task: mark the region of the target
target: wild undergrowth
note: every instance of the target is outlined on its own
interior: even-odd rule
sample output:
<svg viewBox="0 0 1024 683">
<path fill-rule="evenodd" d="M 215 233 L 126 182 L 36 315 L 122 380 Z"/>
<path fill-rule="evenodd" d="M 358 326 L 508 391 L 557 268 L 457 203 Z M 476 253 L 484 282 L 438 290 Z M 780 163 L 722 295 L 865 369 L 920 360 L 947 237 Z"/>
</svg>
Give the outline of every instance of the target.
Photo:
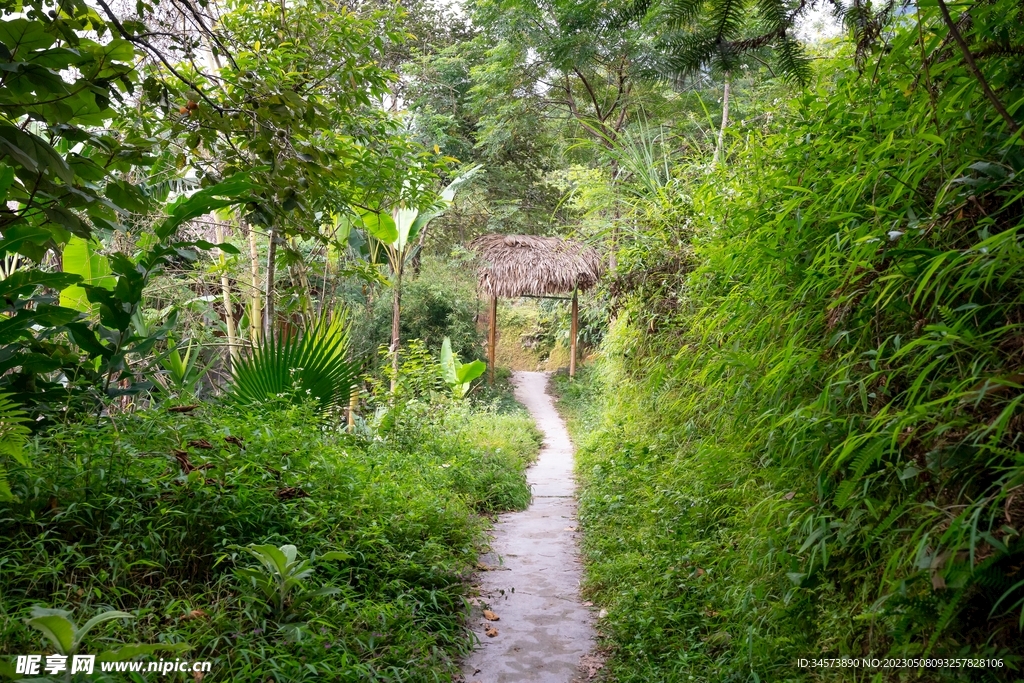
<svg viewBox="0 0 1024 683">
<path fill-rule="evenodd" d="M 1022 142 L 994 112 L 976 77 L 952 57 L 944 25 L 923 17 L 895 28 L 887 48 L 860 74 L 842 57 L 820 63 L 817 82 L 738 135 L 725 167 L 681 166 L 675 172 L 676 202 L 689 218 L 671 225 L 648 223 L 641 241 L 622 251 L 617 282 L 618 313 L 590 379 L 563 388 L 563 401 L 580 442 L 581 515 L 588 572 L 586 590 L 609 614 L 602 624 L 612 652 L 609 669 L 615 681 L 952 680 L 1018 680 L 1024 654 L 1024 458 L 1021 451 L 1024 284 Z M 814 669 L 797 665 L 800 658 L 841 657 L 968 657 L 1000 660 L 978 668 Z M 1020 60 L 986 61 L 989 82 L 1003 100 L 1020 104 Z M 985 31 L 990 14 L 974 15 L 974 30 Z"/>
<path fill-rule="evenodd" d="M 134 615 L 94 628 L 80 652 L 102 653 L 121 643 L 188 643 L 191 648 L 175 656 L 212 663 L 213 680 L 254 681 L 448 681 L 471 639 L 463 627 L 465 581 L 486 523 L 480 514 L 523 506 L 530 500 L 523 471 L 540 443 L 525 411 L 503 411 L 467 402 L 437 401 L 431 406 L 407 408 L 400 423 L 384 436 L 351 435 L 316 413 L 313 405 L 198 406 L 190 413 L 161 408 L 60 426 L 34 438 L 27 447 L 29 467 L 11 466 L 7 477 L 16 501 L 0 509 L 0 655 L 43 652 L 45 640 L 23 621 L 36 606 L 70 610 L 78 624 L 111 607 Z M 299 558 L 312 559 L 313 570 L 287 597 L 262 593 L 259 565 L 247 545 L 295 546 Z M 168 679 L 148 673 L 136 680 Z"/>
</svg>

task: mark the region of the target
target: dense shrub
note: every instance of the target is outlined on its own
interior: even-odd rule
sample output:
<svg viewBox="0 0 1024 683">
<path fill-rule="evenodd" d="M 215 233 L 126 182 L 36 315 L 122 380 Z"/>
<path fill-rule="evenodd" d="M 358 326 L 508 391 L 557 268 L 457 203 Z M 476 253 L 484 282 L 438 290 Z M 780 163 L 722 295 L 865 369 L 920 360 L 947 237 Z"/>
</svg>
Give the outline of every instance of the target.
<svg viewBox="0 0 1024 683">
<path fill-rule="evenodd" d="M 88 643 L 90 653 L 112 649 L 106 637 L 125 642 L 189 642 L 191 660 L 212 660 L 215 676 L 239 681 L 366 680 L 436 680 L 454 673 L 458 655 L 472 643 L 463 628 L 465 573 L 473 564 L 484 524 L 476 514 L 522 506 L 530 499 L 523 472 L 540 442 L 525 412 L 498 414 L 464 404 L 434 406 L 429 418 L 415 424 L 416 439 L 349 436 L 317 417 L 311 406 L 250 409 L 200 406 L 191 415 L 155 410 L 62 426 L 36 440 L 31 454 L 32 467 L 12 467 L 8 478 L 18 501 L 0 509 L 0 655 L 39 652 L 41 639 L 21 621 L 36 604 L 73 610 L 79 623 L 107 606 L 126 610 L 138 618 L 99 628 Z M 237 548 L 250 543 L 295 544 L 301 556 L 339 551 L 343 558 L 319 563 L 309 585 L 338 588 L 339 593 L 314 599 L 300 612 L 301 629 L 282 628 L 232 571 L 255 563 Z"/>
<path fill-rule="evenodd" d="M 945 61 L 926 89 L 920 80 L 917 27 L 894 32 L 890 51 L 873 57 L 871 78 L 845 69 L 846 59 L 824 63 L 816 86 L 771 110 L 773 125 L 748 126 L 727 167 L 689 178 L 677 168 L 680 207 L 690 205 L 690 243 L 673 248 L 670 225 L 648 225 L 645 243 L 622 252 L 616 321 L 608 337 L 588 413 L 584 386 L 573 386 L 564 404 L 575 409 L 583 490 L 580 509 L 589 569 L 587 591 L 610 612 L 604 624 L 614 649 L 610 667 L 616 680 L 1015 680 L 1024 655 L 1021 621 L 1024 610 L 1024 460 L 1021 455 L 1024 264 L 1020 138 L 1008 135 L 973 77 L 961 66 Z M 799 656 L 970 656 L 1003 658 L 1005 668 L 854 672 L 798 668 Z M 1006 102 L 1019 101 L 1021 83 L 990 62 Z"/>
<path fill-rule="evenodd" d="M 425 256 L 418 275 L 407 279 L 403 284 L 401 322 L 400 328 L 403 343 L 415 339 L 423 341 L 436 355 L 445 337 L 450 337 L 453 351 L 466 362 L 484 357 L 483 336 L 477 329 L 476 318 L 480 305 L 477 299 L 472 270 L 467 264 Z M 377 348 L 391 345 L 392 305 L 391 290 L 385 288 L 376 293 L 361 316 L 355 320 L 354 338 L 357 351 L 373 359 Z"/>
</svg>

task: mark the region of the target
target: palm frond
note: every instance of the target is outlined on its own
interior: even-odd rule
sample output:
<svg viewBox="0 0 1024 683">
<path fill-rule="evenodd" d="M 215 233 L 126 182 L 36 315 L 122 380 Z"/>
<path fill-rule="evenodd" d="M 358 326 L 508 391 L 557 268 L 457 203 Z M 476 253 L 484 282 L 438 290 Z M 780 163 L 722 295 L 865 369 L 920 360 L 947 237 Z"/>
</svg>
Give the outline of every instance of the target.
<svg viewBox="0 0 1024 683">
<path fill-rule="evenodd" d="M 326 313 L 305 329 L 293 334 L 274 333 L 234 365 L 229 393 L 234 401 L 245 405 L 282 399 L 296 403 L 312 400 L 324 411 L 342 404 L 348 400 L 361 372 L 360 364 L 348 358 L 349 330 L 347 315 L 342 311 Z"/>
</svg>

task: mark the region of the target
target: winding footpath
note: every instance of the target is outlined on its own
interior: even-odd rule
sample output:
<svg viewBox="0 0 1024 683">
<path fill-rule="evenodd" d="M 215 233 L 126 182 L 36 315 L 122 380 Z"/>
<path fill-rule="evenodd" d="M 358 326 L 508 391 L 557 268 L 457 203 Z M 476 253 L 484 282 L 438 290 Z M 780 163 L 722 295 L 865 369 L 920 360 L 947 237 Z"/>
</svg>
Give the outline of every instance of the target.
<svg viewBox="0 0 1024 683">
<path fill-rule="evenodd" d="M 463 671 L 466 683 L 563 683 L 586 678 L 585 670 L 594 648 L 593 615 L 579 599 L 581 565 L 577 554 L 575 484 L 573 476 L 573 445 L 547 391 L 548 374 L 540 372 L 514 372 L 515 397 L 527 407 L 545 438 L 537 461 L 527 472 L 534 498 L 527 510 L 501 515 L 494 528 L 490 551 L 482 558 L 479 577 L 480 604 L 473 610 L 472 625 L 480 644 L 464 664 Z"/>
</svg>

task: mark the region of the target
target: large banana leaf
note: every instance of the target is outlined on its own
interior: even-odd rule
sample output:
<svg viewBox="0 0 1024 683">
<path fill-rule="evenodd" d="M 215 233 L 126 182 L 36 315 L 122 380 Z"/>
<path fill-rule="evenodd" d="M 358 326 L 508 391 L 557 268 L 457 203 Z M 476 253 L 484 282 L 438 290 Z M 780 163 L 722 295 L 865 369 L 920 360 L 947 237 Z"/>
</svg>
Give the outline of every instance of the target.
<svg viewBox="0 0 1024 683">
<path fill-rule="evenodd" d="M 63 251 L 62 257 L 63 273 L 81 276 L 83 284 L 103 287 L 110 290 L 114 289 L 117 279 L 113 276 L 108 259 L 99 251 L 100 245 L 96 238 L 86 239 L 72 235 Z M 89 302 L 85 289 L 78 285 L 71 285 L 60 292 L 60 304 L 65 307 L 87 313 L 99 308 Z"/>
<path fill-rule="evenodd" d="M 234 364 L 229 394 L 236 401 L 243 404 L 252 404 L 284 397 L 296 403 L 313 399 L 324 411 L 347 402 L 361 372 L 360 365 L 347 357 L 349 342 L 347 317 L 341 312 L 323 316 L 313 324 L 295 335 L 272 334 Z"/>
</svg>

